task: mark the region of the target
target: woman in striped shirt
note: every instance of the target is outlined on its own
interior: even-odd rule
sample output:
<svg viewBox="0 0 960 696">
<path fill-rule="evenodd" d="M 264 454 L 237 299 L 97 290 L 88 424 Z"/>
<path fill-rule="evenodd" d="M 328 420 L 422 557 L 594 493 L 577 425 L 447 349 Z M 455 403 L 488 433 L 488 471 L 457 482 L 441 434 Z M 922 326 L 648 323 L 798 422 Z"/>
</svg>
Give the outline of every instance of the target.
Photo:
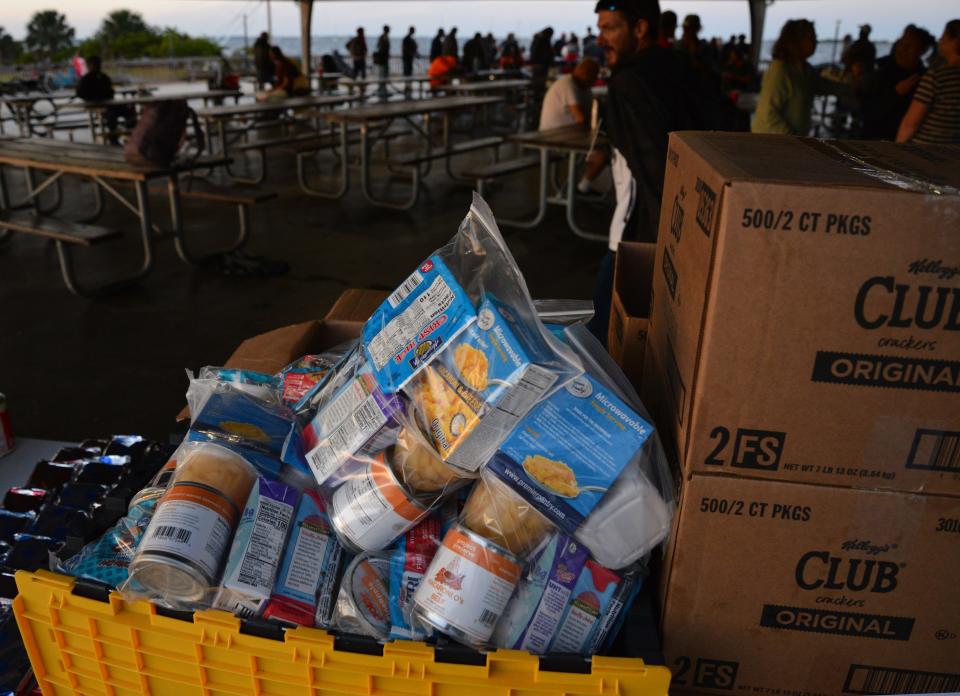
<svg viewBox="0 0 960 696">
<path fill-rule="evenodd" d="M 938 45 L 943 59 L 941 64 L 929 70 L 920 81 L 911 104 L 899 127 L 897 142 L 910 142 L 932 144 L 960 143 L 960 18 L 947 23 Z"/>
</svg>

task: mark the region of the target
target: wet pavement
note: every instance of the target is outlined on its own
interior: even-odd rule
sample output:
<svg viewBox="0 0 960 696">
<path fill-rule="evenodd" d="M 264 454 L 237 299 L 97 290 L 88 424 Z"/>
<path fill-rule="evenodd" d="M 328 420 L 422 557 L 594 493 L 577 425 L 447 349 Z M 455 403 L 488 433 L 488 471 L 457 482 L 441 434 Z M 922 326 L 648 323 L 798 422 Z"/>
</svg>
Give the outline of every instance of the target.
<svg viewBox="0 0 960 696">
<path fill-rule="evenodd" d="M 0 391 L 7 396 L 14 433 L 32 437 L 68 440 L 130 431 L 164 439 L 176 428 L 174 417 L 183 405 L 187 381 L 185 370 L 223 362 L 244 337 L 305 320 L 322 317 L 345 287 L 393 289 L 423 258 L 454 235 L 471 202 L 470 186 L 451 182 L 436 165 L 418 204 L 408 213 L 382 209 L 366 203 L 357 186 L 340 201 L 312 198 L 299 193 L 290 153 L 273 154 L 265 187 L 277 191 L 280 197 L 254 207 L 252 235 L 245 252 L 287 262 L 291 270 L 281 277 L 233 277 L 187 266 L 176 257 L 170 239 L 158 241 L 154 272 L 137 286 L 97 300 L 74 297 L 62 283 L 54 244 L 42 238 L 15 234 L 0 243 Z M 605 245 L 576 239 L 566 225 L 562 208 L 552 208 L 542 224 L 533 230 L 502 230 L 534 297 L 589 298 Z M 137 263 L 137 220 L 119 205 L 109 202 L 100 224 L 124 229 L 124 239 L 77 254 L 78 263 L 102 273 Z M 236 209 L 225 204 L 184 201 L 185 220 L 200 243 L 213 245 L 232 232 Z M 495 214 L 513 218 L 535 210 L 535 171 L 505 179 L 488 196 Z M 90 205 L 89 183 L 67 181 L 65 203 L 58 216 L 78 218 Z M 610 207 L 584 207 L 580 212 L 583 226 L 600 233 L 606 228 Z M 152 196 L 152 205 L 161 228 L 169 223 L 164 195 Z M 21 174 L 6 173 L 16 200 Z M 397 198 L 403 197 L 403 179 L 391 183 Z"/>
</svg>

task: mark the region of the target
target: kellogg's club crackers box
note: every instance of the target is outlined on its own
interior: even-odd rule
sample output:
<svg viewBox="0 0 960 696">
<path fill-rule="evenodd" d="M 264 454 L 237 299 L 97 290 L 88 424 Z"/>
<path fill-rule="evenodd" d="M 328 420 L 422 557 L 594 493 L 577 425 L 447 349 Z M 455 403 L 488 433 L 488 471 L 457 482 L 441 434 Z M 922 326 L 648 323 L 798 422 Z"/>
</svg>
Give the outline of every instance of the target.
<svg viewBox="0 0 960 696">
<path fill-rule="evenodd" d="M 669 145 L 641 393 L 667 446 L 675 450 L 686 472 L 721 473 L 788 481 L 960 495 L 960 165 L 960 148 L 721 133 L 674 132 Z"/>
</svg>

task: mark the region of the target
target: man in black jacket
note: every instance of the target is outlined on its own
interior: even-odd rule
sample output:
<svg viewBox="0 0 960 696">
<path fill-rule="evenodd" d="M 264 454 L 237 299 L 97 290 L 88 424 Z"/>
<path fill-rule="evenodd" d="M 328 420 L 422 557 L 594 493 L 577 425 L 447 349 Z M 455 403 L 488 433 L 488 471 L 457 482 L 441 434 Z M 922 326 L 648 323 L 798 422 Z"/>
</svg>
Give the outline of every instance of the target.
<svg viewBox="0 0 960 696">
<path fill-rule="evenodd" d="M 610 227 L 608 252 L 601 266 L 594 294 L 595 316 L 589 327 L 605 344 L 612 290 L 614 256 L 621 238 L 652 242 L 656 240 L 663 186 L 669 131 L 692 127 L 684 84 L 687 77 L 673 52 L 657 45 L 660 12 L 658 0 L 600 0 L 595 9 L 598 15 L 599 45 L 603 48 L 606 62 L 612 71 L 605 124 L 613 152 L 611 166 L 618 203 Z"/>
</svg>

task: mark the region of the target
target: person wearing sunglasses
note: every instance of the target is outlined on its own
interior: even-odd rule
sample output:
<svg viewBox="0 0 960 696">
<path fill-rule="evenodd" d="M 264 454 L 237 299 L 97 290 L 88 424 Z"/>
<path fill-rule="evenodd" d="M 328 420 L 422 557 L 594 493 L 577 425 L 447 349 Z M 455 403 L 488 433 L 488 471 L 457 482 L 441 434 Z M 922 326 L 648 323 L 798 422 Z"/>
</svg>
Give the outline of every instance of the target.
<svg viewBox="0 0 960 696">
<path fill-rule="evenodd" d="M 669 132 L 695 126 L 685 100 L 684 84 L 688 79 L 674 51 L 662 48 L 658 43 L 660 12 L 658 0 L 602 0 L 596 4 L 599 33 L 598 44 L 602 47 L 607 65 L 611 70 L 605 125 L 613 153 L 611 166 L 616 194 L 616 207 L 609 229 L 608 252 L 601 265 L 594 292 L 595 315 L 590 324 L 591 331 L 605 344 L 606 340 L 613 281 L 614 255 L 621 239 L 656 242 Z"/>
</svg>

